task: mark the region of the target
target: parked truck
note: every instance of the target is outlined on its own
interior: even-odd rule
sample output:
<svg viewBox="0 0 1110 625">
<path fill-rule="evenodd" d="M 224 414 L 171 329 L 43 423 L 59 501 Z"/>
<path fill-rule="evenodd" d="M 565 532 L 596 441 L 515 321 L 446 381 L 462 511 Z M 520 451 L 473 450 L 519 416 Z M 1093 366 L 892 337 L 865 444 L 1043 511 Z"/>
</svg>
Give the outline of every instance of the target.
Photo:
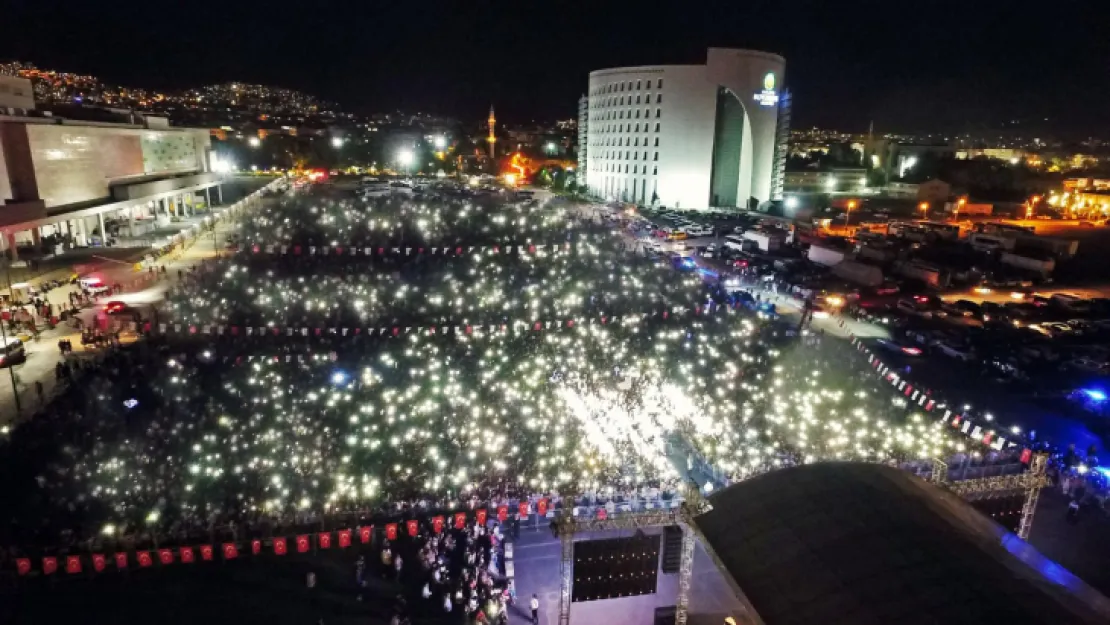
<svg viewBox="0 0 1110 625">
<path fill-rule="evenodd" d="M 1009 252 L 1004 252 L 1000 258 L 1001 262 L 1018 268 L 1036 272 L 1046 275 L 1052 272 L 1055 267 L 1055 261 L 1052 257 L 1040 258 Z"/>
<path fill-rule="evenodd" d="M 807 256 L 811 262 L 825 266 L 832 267 L 844 261 L 846 257 L 846 252 L 839 249 L 814 244 L 809 247 Z"/>
<path fill-rule="evenodd" d="M 832 273 L 838 277 L 843 279 L 863 286 L 876 287 L 882 284 L 883 280 L 883 275 L 881 269 L 875 266 L 851 260 L 846 260 L 839 263 L 832 268 Z"/>
<path fill-rule="evenodd" d="M 1074 239 L 1069 239 L 1054 237 L 1050 237 L 1031 235 L 1023 235 L 1018 237 L 1017 242 L 1017 248 L 1033 249 L 1045 251 L 1058 258 L 1069 258 L 1074 257 L 1078 250 L 1079 241 Z"/>
<path fill-rule="evenodd" d="M 918 261 L 909 261 L 899 263 L 896 267 L 895 271 L 902 276 L 915 279 L 925 283 L 932 287 L 937 288 L 948 286 L 948 276 L 938 268 Z"/>
<path fill-rule="evenodd" d="M 785 235 L 781 234 L 750 230 L 743 234 L 744 239 L 754 242 L 762 252 L 773 252 L 778 250 L 782 245 L 785 240 Z"/>
</svg>

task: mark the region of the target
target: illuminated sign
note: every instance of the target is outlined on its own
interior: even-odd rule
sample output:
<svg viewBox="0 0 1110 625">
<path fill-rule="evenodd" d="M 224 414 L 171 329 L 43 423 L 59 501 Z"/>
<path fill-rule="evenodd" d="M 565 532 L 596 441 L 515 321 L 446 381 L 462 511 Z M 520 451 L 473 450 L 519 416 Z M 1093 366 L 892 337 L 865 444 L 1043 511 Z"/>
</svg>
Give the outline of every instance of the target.
<svg viewBox="0 0 1110 625">
<path fill-rule="evenodd" d="M 754 94 L 754 100 L 761 106 L 769 107 L 777 105 L 779 100 L 779 96 L 775 89 L 776 85 L 776 78 L 773 72 L 768 72 L 763 79 L 763 90 Z"/>
</svg>

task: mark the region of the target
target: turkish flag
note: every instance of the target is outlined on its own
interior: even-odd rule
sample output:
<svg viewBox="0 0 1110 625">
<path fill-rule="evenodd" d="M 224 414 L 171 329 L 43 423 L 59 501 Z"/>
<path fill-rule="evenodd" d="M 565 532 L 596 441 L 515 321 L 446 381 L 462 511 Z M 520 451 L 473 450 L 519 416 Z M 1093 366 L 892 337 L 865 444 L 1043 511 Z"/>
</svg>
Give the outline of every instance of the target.
<svg viewBox="0 0 1110 625">
<path fill-rule="evenodd" d="M 398 528 L 396 523 L 391 523 L 385 525 L 386 534 L 386 538 L 391 541 L 396 540 L 397 536 L 397 532 Z"/>
<path fill-rule="evenodd" d="M 528 502 L 521 502 L 519 505 L 519 515 L 523 517 L 529 516 L 530 511 L 530 507 Z"/>
<path fill-rule="evenodd" d="M 605 508 L 600 508 L 598 509 L 597 518 L 600 520 L 605 520 L 607 517 L 607 512 Z"/>
<path fill-rule="evenodd" d="M 168 549 L 159 549 L 158 552 L 159 560 L 161 564 L 166 565 L 172 564 L 174 562 L 174 558 L 172 550 Z"/>
<path fill-rule="evenodd" d="M 287 554 L 287 546 L 285 538 L 275 538 L 273 542 L 273 548 L 275 555 L 281 556 Z"/>
<path fill-rule="evenodd" d="M 44 557 L 43 560 L 43 573 L 46 575 L 50 575 L 55 573 L 57 569 L 57 559 L 54 557 Z"/>
<path fill-rule="evenodd" d="M 500 505 L 497 510 L 497 517 L 500 522 L 504 522 L 507 518 L 508 513 L 507 512 L 507 505 Z"/>
<path fill-rule="evenodd" d="M 212 561 L 213 557 L 213 547 L 210 545 L 201 545 L 199 549 L 202 561 Z"/>
<path fill-rule="evenodd" d="M 318 547 L 321 549 L 329 549 L 331 546 L 331 534 L 328 532 L 323 532 L 318 534 Z"/>
<path fill-rule="evenodd" d="M 338 544 L 340 548 L 346 548 L 350 547 L 351 543 L 351 530 L 339 530 L 338 533 Z"/>
<path fill-rule="evenodd" d="M 441 515 L 433 517 L 433 529 L 436 534 L 441 533 L 443 529 L 445 520 L 443 516 Z"/>
<path fill-rule="evenodd" d="M 92 561 L 95 572 L 101 572 L 105 569 L 106 565 L 106 557 L 102 554 L 92 554 Z"/>
<path fill-rule="evenodd" d="M 124 569 L 128 568 L 128 554 L 125 552 L 118 552 L 114 554 L 115 566 L 119 569 Z"/>
<path fill-rule="evenodd" d="M 454 515 L 455 524 L 455 528 L 460 530 L 464 528 L 466 523 L 466 513 L 462 512 L 459 512 Z"/>
<path fill-rule="evenodd" d="M 461 247 L 457 247 L 455 250 L 455 254 L 457 255 L 461 255 L 462 253 L 462 249 Z"/>
<path fill-rule="evenodd" d="M 300 245 L 296 245 L 293 247 L 293 251 L 295 255 L 300 255 L 302 251 L 302 247 Z"/>
<path fill-rule="evenodd" d="M 534 254 L 536 251 L 536 247 L 533 243 L 533 245 L 529 245 L 529 246 L 528 250 L 530 254 Z"/>
<path fill-rule="evenodd" d="M 569 319 L 566 324 L 568 328 L 573 328 L 575 324 L 575 320 L 571 319 Z"/>
<path fill-rule="evenodd" d="M 419 526 L 418 525 L 418 521 L 414 520 L 408 520 L 406 523 L 408 534 L 412 537 L 416 537 L 418 533 Z"/>
<path fill-rule="evenodd" d="M 183 563 L 194 563 L 194 552 L 192 547 L 181 547 L 179 551 L 180 555 L 180 561 Z"/>
<path fill-rule="evenodd" d="M 82 569 L 81 561 L 79 556 L 67 556 L 66 561 L 66 572 L 69 574 L 77 574 L 81 573 Z"/>
<path fill-rule="evenodd" d="M 363 544 L 368 544 L 372 541 L 372 536 L 373 526 L 371 526 L 358 528 L 360 540 Z"/>
<path fill-rule="evenodd" d="M 236 544 L 231 542 L 226 542 L 228 543 L 223 543 L 222 548 L 223 555 L 225 560 L 236 559 L 238 555 L 238 552 Z"/>
<path fill-rule="evenodd" d="M 485 526 L 487 519 L 487 513 L 486 509 L 478 509 L 476 512 L 476 519 L 479 526 Z"/>
<path fill-rule="evenodd" d="M 26 558 L 20 558 L 16 560 L 16 566 L 18 574 L 21 576 L 27 575 L 31 569 L 31 563 L 30 559 Z"/>
<path fill-rule="evenodd" d="M 153 561 L 148 551 L 138 551 L 137 554 L 137 559 L 139 566 L 144 568 L 152 566 Z"/>
<path fill-rule="evenodd" d="M 1020 458 L 1020 462 L 1024 464 L 1029 464 L 1031 461 L 1032 453 L 1030 449 L 1024 448 L 1021 453 Z"/>
<path fill-rule="evenodd" d="M 251 541 L 251 549 L 252 555 L 259 555 L 261 551 L 261 540 L 255 539 Z"/>
<path fill-rule="evenodd" d="M 535 331 L 539 331 L 541 330 L 542 324 L 538 322 L 536 322 L 533 327 L 534 332 Z"/>
<path fill-rule="evenodd" d="M 493 246 L 493 251 L 495 254 L 499 253 L 499 246 L 495 246 L 497 245 Z"/>
<path fill-rule="evenodd" d="M 309 539 L 308 535 L 298 535 L 296 538 L 296 545 L 298 553 L 304 553 L 308 551 L 310 546 Z"/>
<path fill-rule="evenodd" d="M 541 498 L 537 503 L 537 511 L 540 516 L 546 516 L 547 512 L 548 504 L 548 500 L 545 498 Z"/>
</svg>

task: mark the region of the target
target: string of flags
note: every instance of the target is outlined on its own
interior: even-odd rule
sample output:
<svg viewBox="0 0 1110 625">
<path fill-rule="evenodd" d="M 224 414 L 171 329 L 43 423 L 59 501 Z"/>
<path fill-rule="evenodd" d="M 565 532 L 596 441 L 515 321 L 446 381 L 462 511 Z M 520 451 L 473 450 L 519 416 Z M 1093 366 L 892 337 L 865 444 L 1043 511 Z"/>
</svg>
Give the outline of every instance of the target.
<svg viewBox="0 0 1110 625">
<path fill-rule="evenodd" d="M 412 335 L 460 336 L 481 338 L 523 334 L 528 332 L 565 331 L 584 326 L 612 325 L 633 326 L 653 318 L 666 320 L 690 315 L 703 317 L 727 306 L 695 306 L 691 307 L 677 307 L 671 310 L 651 313 L 634 313 L 619 315 L 603 315 L 553 320 L 517 320 L 510 323 L 403 325 L 368 327 L 316 327 L 215 325 L 211 324 L 203 325 L 176 323 L 143 323 L 140 327 L 129 321 L 131 327 L 148 334 L 237 336 L 256 337 L 270 336 L 301 337 L 339 336 L 344 337 L 364 336 L 369 337 L 394 338 Z"/>
<path fill-rule="evenodd" d="M 252 254 L 330 256 L 409 256 L 418 255 L 441 256 L 461 256 L 475 254 L 514 254 L 518 255 L 577 250 L 581 246 L 571 242 L 538 244 L 534 243 L 495 245 L 412 246 L 402 246 L 332 245 L 326 246 L 282 244 L 251 244 L 248 249 Z"/>
<path fill-rule="evenodd" d="M 306 553 L 314 548 L 318 550 L 343 549 L 351 547 L 356 539 L 362 545 L 372 544 L 376 525 L 371 524 L 330 531 L 300 534 L 262 539 L 252 539 L 241 548 L 239 542 L 225 542 L 218 544 L 203 544 L 130 551 L 98 552 L 82 555 L 48 556 L 40 558 L 38 572 L 47 576 L 62 572 L 71 575 L 81 574 L 88 570 L 97 573 L 106 572 L 111 567 L 118 571 L 130 570 L 133 566 L 141 569 L 179 564 L 235 560 L 243 556 L 262 556 L 266 552 L 275 556 L 284 556 L 290 553 Z M 471 516 L 466 512 L 456 512 L 449 515 L 436 515 L 427 520 L 434 534 L 443 533 L 449 521 L 456 530 L 463 530 Z M 382 528 L 385 540 L 396 541 L 403 530 L 409 537 L 416 537 L 420 530 L 420 519 L 408 519 L 402 523 L 394 522 L 384 524 Z M 15 558 L 16 573 L 20 576 L 26 576 L 36 572 L 32 558 Z M 535 501 L 534 510 L 539 517 L 547 517 L 551 503 L 546 497 Z M 533 505 L 525 501 L 518 503 L 517 513 L 519 520 L 528 517 L 533 509 Z M 484 526 L 489 518 L 487 508 L 474 510 L 473 517 L 477 525 Z M 499 505 L 496 510 L 496 519 L 504 523 L 510 514 L 508 505 Z M 605 508 L 600 508 L 597 513 L 600 518 L 605 519 Z"/>
<path fill-rule="evenodd" d="M 943 411 L 940 420 L 974 440 L 995 450 L 1012 449 L 1018 447 L 1023 442 L 1012 440 L 1000 435 L 992 427 L 975 424 L 967 414 L 955 412 L 945 404 L 938 404 L 931 396 L 931 392 L 917 387 L 893 369 L 882 362 L 860 339 L 852 335 L 851 343 L 860 352 L 867 356 L 868 362 L 877 374 L 898 390 L 908 401 L 916 403 L 927 412 L 939 414 Z M 1021 462 L 1026 463 L 1030 462 L 1032 451 L 1028 448 L 1024 448 L 1021 455 Z"/>
</svg>

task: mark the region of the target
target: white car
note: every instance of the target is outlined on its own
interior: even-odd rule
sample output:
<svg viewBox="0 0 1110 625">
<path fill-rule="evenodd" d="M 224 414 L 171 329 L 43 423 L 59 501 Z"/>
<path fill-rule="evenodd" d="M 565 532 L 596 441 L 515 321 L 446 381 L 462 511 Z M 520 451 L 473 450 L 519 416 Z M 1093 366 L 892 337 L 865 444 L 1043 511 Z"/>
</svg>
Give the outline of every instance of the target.
<svg viewBox="0 0 1110 625">
<path fill-rule="evenodd" d="M 686 228 L 687 235 L 693 237 L 712 236 L 713 232 L 712 228 L 700 225 L 693 225 Z"/>
</svg>

